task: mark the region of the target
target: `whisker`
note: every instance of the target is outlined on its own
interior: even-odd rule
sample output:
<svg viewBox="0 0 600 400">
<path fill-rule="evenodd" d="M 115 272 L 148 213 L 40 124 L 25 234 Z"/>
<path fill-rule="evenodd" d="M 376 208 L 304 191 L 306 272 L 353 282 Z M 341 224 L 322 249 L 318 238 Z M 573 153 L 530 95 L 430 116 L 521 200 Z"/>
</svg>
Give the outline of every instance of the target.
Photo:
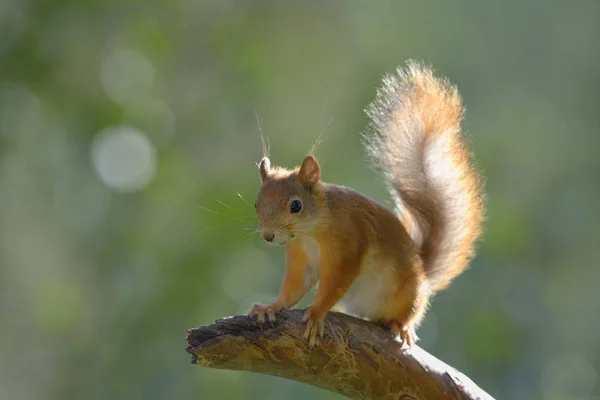
<svg viewBox="0 0 600 400">
<path fill-rule="evenodd" d="M 251 207 L 253 206 L 247 202 L 242 196 L 240 193 L 237 193 L 237 196 L 246 204 Z"/>
<path fill-rule="evenodd" d="M 231 207 L 220 200 L 216 198 L 213 199 L 227 208 L 234 212 L 236 212 L 236 210 L 235 210 Z"/>
<path fill-rule="evenodd" d="M 313 154 L 314 155 L 318 147 L 321 143 L 323 139 L 323 136 L 325 132 L 324 130 L 318 137 L 311 147 L 309 154 Z"/>
<path fill-rule="evenodd" d="M 200 205 L 197 205 L 197 207 L 203 210 L 211 213 L 225 218 L 230 221 L 236 221 L 245 220 L 247 221 L 254 220 L 255 216 L 253 215 L 241 215 L 233 216 L 227 215 L 222 213 L 205 207 Z M 214 199 L 217 201 L 230 209 L 235 212 L 235 210 L 225 204 L 217 199 Z"/>
<path fill-rule="evenodd" d="M 221 216 L 226 216 L 223 214 L 218 212 L 207 208 L 200 205 L 198 205 L 198 207 L 208 212 Z"/>
<path fill-rule="evenodd" d="M 248 231 L 250 232 L 246 234 L 252 234 L 257 232 L 256 228 L 245 226 L 236 225 L 227 223 L 222 224 L 224 225 L 233 228 L 237 229 L 238 230 Z M 199 230 L 195 232 L 196 236 L 204 233 L 216 231 L 222 231 L 223 235 L 226 235 L 225 231 L 221 229 L 221 226 L 213 226 L 208 228 Z M 229 235 L 231 231 L 227 231 Z"/>
<path fill-rule="evenodd" d="M 237 228 L 249 231 L 256 232 L 256 229 L 255 228 L 245 227 L 239 227 Z"/>
<path fill-rule="evenodd" d="M 226 221 L 242 221 L 240 222 L 248 221 L 246 222 L 254 221 L 254 217 L 252 216 L 238 216 L 232 217 L 225 215 L 222 216 L 226 217 Z"/>
<path fill-rule="evenodd" d="M 253 229 L 246 226 L 237 225 L 225 222 L 223 225 L 234 228 L 244 230 L 246 230 Z"/>
<path fill-rule="evenodd" d="M 270 150 L 270 146 L 269 139 L 267 138 L 265 143 L 265 140 L 263 132 L 260 123 L 259 117 L 257 112 L 255 109 L 255 115 L 257 123 L 257 126 L 259 130 L 261 137 L 261 141 L 262 147 L 263 157 L 269 157 Z"/>
</svg>

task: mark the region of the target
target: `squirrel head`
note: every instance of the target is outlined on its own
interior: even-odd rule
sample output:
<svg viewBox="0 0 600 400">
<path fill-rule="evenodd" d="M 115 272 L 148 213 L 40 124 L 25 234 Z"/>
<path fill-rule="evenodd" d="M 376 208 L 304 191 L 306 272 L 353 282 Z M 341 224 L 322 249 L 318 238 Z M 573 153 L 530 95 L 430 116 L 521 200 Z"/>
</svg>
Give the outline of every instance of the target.
<svg viewBox="0 0 600 400">
<path fill-rule="evenodd" d="M 280 167 L 272 167 L 268 158 L 264 157 L 259 164 L 260 177 L 262 182 L 255 205 L 262 236 L 266 242 L 277 245 L 285 245 L 299 235 L 309 235 L 318 220 L 319 214 L 320 199 L 322 199 L 322 188 L 320 178 L 320 168 L 316 159 L 310 155 L 305 157 L 302 165 L 291 170 Z"/>
</svg>

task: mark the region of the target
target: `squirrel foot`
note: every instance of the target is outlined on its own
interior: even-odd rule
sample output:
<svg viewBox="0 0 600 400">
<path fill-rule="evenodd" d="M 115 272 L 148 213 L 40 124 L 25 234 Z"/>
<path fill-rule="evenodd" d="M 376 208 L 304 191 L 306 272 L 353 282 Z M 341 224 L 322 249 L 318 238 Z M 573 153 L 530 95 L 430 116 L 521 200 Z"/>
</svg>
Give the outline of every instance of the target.
<svg viewBox="0 0 600 400">
<path fill-rule="evenodd" d="M 412 326 L 404 325 L 400 324 L 396 322 L 392 322 L 388 324 L 388 327 L 393 334 L 399 336 L 403 344 L 403 348 L 405 345 L 408 349 L 417 342 L 418 338 L 414 329 Z"/>
<path fill-rule="evenodd" d="M 312 311 L 311 313 L 311 308 L 308 308 L 305 312 L 302 319 L 302 323 L 306 323 L 306 326 L 304 334 L 304 339 L 308 339 L 309 349 L 315 346 L 317 335 L 323 338 L 324 330 L 324 321 L 322 317 L 316 317 Z"/>
<path fill-rule="evenodd" d="M 284 308 L 275 303 L 267 305 L 256 303 L 252 307 L 247 314 L 249 317 L 257 316 L 258 321 L 262 323 L 265 322 L 265 315 L 267 316 L 267 320 L 273 322 L 276 320 L 276 312 Z"/>
</svg>

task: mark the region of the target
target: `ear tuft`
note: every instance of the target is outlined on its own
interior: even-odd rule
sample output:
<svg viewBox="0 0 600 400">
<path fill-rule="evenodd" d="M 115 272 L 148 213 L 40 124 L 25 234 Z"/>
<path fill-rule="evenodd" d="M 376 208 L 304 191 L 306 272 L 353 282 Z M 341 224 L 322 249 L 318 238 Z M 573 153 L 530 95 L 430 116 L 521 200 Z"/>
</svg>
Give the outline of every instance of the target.
<svg viewBox="0 0 600 400">
<path fill-rule="evenodd" d="M 320 167 L 315 157 L 310 155 L 305 157 L 299 171 L 298 176 L 301 182 L 306 185 L 312 185 L 317 183 L 321 178 Z"/>
<path fill-rule="evenodd" d="M 261 178 L 263 182 L 268 179 L 269 179 L 270 167 L 270 162 L 269 158 L 265 157 L 264 157 L 259 164 L 259 170 Z"/>
</svg>

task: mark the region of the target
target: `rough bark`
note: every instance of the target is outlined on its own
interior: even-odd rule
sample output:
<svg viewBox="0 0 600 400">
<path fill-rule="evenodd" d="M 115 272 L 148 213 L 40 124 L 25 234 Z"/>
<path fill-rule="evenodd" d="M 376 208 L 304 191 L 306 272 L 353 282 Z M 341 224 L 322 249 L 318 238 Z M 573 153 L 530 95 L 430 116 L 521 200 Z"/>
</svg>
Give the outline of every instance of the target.
<svg viewBox="0 0 600 400">
<path fill-rule="evenodd" d="M 192 362 L 201 366 L 222 369 L 250 371 L 282 377 L 306 383 L 356 399 L 442 400 L 477 399 L 493 400 L 491 396 L 475 385 L 468 377 L 437 359 L 419 347 L 414 346 L 409 350 L 402 349 L 389 332 L 369 322 L 338 313 L 329 313 L 325 322 L 325 334 L 312 350 L 308 348 L 307 341 L 303 339 L 302 310 L 283 310 L 278 313 L 276 322 L 258 323 L 255 319 L 244 316 L 237 316 L 219 320 L 213 325 L 195 328 L 188 331 L 187 339 L 188 345 L 187 350 L 192 356 Z"/>
</svg>

